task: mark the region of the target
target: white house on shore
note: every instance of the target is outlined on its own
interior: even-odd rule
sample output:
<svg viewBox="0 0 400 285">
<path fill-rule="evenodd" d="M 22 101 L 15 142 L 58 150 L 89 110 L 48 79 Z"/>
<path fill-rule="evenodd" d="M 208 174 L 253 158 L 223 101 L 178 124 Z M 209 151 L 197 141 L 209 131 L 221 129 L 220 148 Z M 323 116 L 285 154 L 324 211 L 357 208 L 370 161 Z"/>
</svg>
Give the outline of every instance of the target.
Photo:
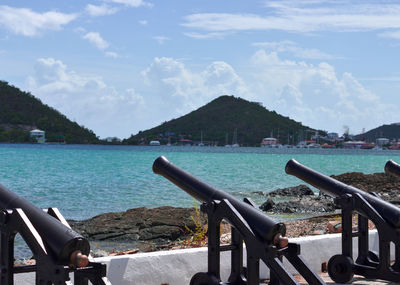
<svg viewBox="0 0 400 285">
<path fill-rule="evenodd" d="M 30 131 L 30 137 L 35 138 L 38 143 L 45 143 L 45 131 L 39 130 L 40 129 L 35 129 Z"/>
<path fill-rule="evenodd" d="M 389 144 L 390 140 L 386 138 L 377 138 L 376 141 L 376 145 L 380 147 L 382 147 L 387 144 Z"/>
</svg>

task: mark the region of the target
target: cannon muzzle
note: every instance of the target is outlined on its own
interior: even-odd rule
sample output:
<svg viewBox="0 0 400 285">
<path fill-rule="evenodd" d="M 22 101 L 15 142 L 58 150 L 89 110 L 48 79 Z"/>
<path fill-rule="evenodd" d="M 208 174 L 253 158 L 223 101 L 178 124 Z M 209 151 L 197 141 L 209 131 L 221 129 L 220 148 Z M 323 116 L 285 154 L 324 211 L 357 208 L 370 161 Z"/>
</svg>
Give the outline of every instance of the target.
<svg viewBox="0 0 400 285">
<path fill-rule="evenodd" d="M 286 228 L 284 224 L 275 221 L 257 209 L 225 192 L 217 189 L 204 182 L 168 161 L 163 155 L 154 161 L 153 166 L 154 173 L 159 174 L 163 176 L 182 189 L 200 202 L 211 202 L 215 200 L 220 200 L 227 199 L 246 221 L 255 234 L 270 244 L 282 243 L 282 239 L 278 237 L 286 235 Z"/>
<path fill-rule="evenodd" d="M 400 209 L 392 204 L 381 199 L 355 187 L 348 185 L 314 170 L 301 164 L 292 158 L 286 165 L 285 170 L 287 174 L 293 175 L 317 188 L 333 197 L 338 197 L 347 194 L 353 195 L 354 194 L 359 194 L 381 215 L 383 219 L 396 228 L 400 228 Z"/>
<path fill-rule="evenodd" d="M 35 206 L 28 201 L 12 192 L 4 186 L 0 185 L 0 208 L 4 210 L 21 208 L 43 240 L 46 248 L 59 264 L 66 265 L 74 265 L 78 267 L 85 267 L 88 263 L 88 255 L 90 251 L 90 246 L 88 241 L 70 228 L 60 222 L 60 221 L 46 213 L 41 209 Z"/>
<path fill-rule="evenodd" d="M 392 160 L 390 160 L 385 164 L 384 171 L 385 169 L 385 173 L 394 175 L 395 176 L 400 177 L 400 164 L 397 163 Z"/>
</svg>

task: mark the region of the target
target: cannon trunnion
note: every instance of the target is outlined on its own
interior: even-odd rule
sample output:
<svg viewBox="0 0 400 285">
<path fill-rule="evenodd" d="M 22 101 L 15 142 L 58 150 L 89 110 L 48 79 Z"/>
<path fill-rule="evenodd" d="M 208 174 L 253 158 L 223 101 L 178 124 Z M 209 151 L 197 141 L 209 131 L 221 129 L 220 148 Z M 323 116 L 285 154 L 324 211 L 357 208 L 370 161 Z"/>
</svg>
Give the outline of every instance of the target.
<svg viewBox="0 0 400 285">
<path fill-rule="evenodd" d="M 381 279 L 396 282 L 400 282 L 400 209 L 390 203 L 383 200 L 375 194 L 371 194 L 354 187 L 345 184 L 301 164 L 292 158 L 287 164 L 285 168 L 286 173 L 293 175 L 319 189 L 334 198 L 335 204 L 341 208 L 342 222 L 342 253 L 331 257 L 328 263 L 328 272 L 331 279 L 338 283 L 348 283 L 352 281 L 354 273 L 372 279 Z M 369 229 L 368 225 L 369 221 L 373 222 L 377 229 L 379 237 L 379 253 L 369 250 Z M 358 238 L 358 256 L 355 260 L 353 257 L 353 237 Z M 352 222 L 353 213 L 358 216 L 358 223 L 357 230 L 353 233 Z M 391 264 L 390 253 L 391 242 L 395 247 L 395 262 Z"/>
</svg>

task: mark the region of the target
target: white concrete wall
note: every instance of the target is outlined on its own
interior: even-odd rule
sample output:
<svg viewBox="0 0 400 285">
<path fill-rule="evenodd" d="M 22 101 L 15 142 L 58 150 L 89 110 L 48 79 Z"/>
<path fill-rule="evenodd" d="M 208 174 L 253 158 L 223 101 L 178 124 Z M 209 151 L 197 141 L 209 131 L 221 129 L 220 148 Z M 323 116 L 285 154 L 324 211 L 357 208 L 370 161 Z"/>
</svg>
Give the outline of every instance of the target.
<svg viewBox="0 0 400 285">
<path fill-rule="evenodd" d="M 189 284 L 191 278 L 195 273 L 207 271 L 207 248 L 193 248 L 191 249 L 143 253 L 113 257 L 106 257 L 96 258 L 96 262 L 102 262 L 107 264 L 107 275 L 110 282 L 114 285 L 131 285 L 135 284 L 146 285 L 159 285 L 166 282 L 170 285 L 185 285 Z M 315 272 L 320 272 L 322 262 L 327 262 L 331 256 L 341 253 L 341 234 L 331 234 L 327 235 L 322 235 L 289 239 L 291 242 L 300 244 L 301 248 L 301 255 Z M 230 271 L 230 252 L 223 252 L 221 259 L 221 273 L 222 277 L 227 278 Z M 34 284 L 34 277 L 33 273 L 15 275 L 15 284 L 22 285 L 27 285 Z M 378 251 L 378 236 L 376 231 L 370 231 L 370 249 Z M 261 278 L 267 278 L 269 275 L 269 271 L 263 263 L 260 267 Z M 357 256 L 357 239 L 353 239 L 354 243 L 354 256 Z M 285 262 L 288 268 L 293 272 L 293 268 Z"/>
</svg>

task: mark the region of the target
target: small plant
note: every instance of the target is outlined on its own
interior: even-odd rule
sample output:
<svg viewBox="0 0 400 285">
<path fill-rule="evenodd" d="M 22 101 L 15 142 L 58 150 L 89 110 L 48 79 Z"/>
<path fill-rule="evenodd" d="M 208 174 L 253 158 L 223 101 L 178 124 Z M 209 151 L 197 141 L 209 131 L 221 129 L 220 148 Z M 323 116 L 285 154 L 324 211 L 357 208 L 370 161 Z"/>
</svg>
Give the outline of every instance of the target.
<svg viewBox="0 0 400 285">
<path fill-rule="evenodd" d="M 193 199 L 193 203 L 195 211 L 195 215 L 190 217 L 194 224 L 194 230 L 190 229 L 186 224 L 185 227 L 191 237 L 189 240 L 186 240 L 186 245 L 189 246 L 201 246 L 206 244 L 207 230 L 207 224 L 203 223 L 201 216 L 201 213 L 198 205 L 196 201 L 194 200 Z"/>
</svg>

